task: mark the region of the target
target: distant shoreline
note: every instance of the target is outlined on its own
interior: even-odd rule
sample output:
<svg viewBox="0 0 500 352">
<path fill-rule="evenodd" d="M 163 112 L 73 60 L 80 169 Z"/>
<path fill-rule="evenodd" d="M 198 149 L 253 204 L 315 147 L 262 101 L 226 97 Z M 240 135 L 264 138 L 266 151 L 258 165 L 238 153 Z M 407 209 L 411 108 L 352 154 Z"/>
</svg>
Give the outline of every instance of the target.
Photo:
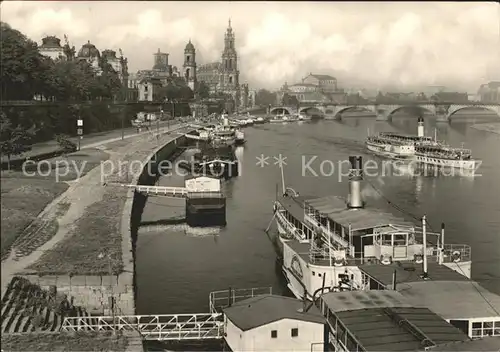
<svg viewBox="0 0 500 352">
<path fill-rule="evenodd" d="M 493 133 L 500 135 L 500 123 L 488 123 L 484 124 L 476 124 L 472 126 L 471 127 L 476 129 Z"/>
</svg>

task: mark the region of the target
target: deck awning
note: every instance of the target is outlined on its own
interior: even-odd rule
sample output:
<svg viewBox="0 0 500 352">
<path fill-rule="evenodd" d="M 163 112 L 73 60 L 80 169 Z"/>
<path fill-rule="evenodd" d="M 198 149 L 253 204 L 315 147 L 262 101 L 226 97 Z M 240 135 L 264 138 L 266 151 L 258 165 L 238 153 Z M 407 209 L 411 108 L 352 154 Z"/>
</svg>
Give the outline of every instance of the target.
<svg viewBox="0 0 500 352">
<path fill-rule="evenodd" d="M 327 217 L 332 221 L 342 226 L 347 228 L 350 223 L 352 231 L 358 231 L 392 225 L 409 226 L 416 226 L 414 224 L 394 215 L 375 209 L 366 208 L 356 209 L 352 209 L 348 208 L 345 200 L 339 197 L 333 196 L 327 196 L 306 201 L 307 205 L 313 208 L 320 213 Z"/>
</svg>

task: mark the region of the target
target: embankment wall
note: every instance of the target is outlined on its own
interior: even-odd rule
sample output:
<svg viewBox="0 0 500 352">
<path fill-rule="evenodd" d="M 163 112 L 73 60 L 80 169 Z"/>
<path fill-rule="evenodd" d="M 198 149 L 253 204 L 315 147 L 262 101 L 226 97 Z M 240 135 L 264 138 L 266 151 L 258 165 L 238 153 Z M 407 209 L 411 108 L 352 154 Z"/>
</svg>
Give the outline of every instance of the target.
<svg viewBox="0 0 500 352">
<path fill-rule="evenodd" d="M 28 280 L 39 285 L 47 290 L 50 286 L 56 286 L 58 293 L 66 294 L 73 304 L 86 308 L 88 312 L 98 315 L 112 315 L 110 297 L 115 297 L 115 313 L 119 315 L 135 315 L 136 284 L 135 279 L 135 247 L 140 220 L 147 197 L 130 189 L 126 192 L 126 198 L 121 217 L 122 250 L 123 272 L 118 275 L 88 276 L 70 276 L 66 275 L 48 276 L 24 275 Z M 131 184 L 142 184 L 153 185 L 156 179 L 155 161 L 167 160 L 171 157 L 175 157 L 178 147 L 186 145 L 187 139 L 182 135 L 175 137 L 171 140 L 148 155 L 143 161 L 144 168 L 141 173 L 132 180 Z M 152 170 L 151 176 L 148 170 Z"/>
</svg>

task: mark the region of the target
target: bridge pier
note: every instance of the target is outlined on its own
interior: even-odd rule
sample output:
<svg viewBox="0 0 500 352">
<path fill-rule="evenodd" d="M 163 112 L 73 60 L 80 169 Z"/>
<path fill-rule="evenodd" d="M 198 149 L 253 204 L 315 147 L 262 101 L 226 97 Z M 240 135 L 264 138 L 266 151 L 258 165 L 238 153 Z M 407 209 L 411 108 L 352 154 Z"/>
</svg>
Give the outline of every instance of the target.
<svg viewBox="0 0 500 352">
<path fill-rule="evenodd" d="M 441 123 L 449 123 L 449 119 L 447 114 L 436 114 L 437 119 L 436 122 Z"/>
<path fill-rule="evenodd" d="M 385 110 L 381 109 L 377 109 L 375 113 L 376 117 L 376 121 L 388 121 L 390 120 L 390 116 L 389 115 Z"/>
</svg>

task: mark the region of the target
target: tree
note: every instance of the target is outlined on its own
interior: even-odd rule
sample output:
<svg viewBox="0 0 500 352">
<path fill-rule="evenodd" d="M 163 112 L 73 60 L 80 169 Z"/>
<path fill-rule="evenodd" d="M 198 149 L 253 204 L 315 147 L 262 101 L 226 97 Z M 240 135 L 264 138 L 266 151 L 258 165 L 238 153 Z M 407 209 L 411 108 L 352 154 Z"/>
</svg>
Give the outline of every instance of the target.
<svg viewBox="0 0 500 352">
<path fill-rule="evenodd" d="M 200 81 L 198 85 L 196 91 L 197 94 L 200 99 L 205 99 L 209 98 L 210 94 L 210 89 L 208 85 L 203 81 Z"/>
<path fill-rule="evenodd" d="M 187 86 L 182 86 L 184 87 L 180 87 L 179 89 L 178 96 L 179 94 L 179 99 L 185 101 L 192 100 L 194 97 L 194 93 L 191 89 L 191 88 Z"/>
<path fill-rule="evenodd" d="M 174 82 L 169 82 L 165 88 L 165 92 L 164 93 L 167 100 L 171 102 L 179 98 L 179 89 L 172 83 Z"/>
<path fill-rule="evenodd" d="M 40 71 L 42 56 L 38 51 L 37 44 L 27 38 L 21 33 L 2 22 L 0 36 L 1 40 L 0 49 L 1 64 L 2 68 L 1 73 L 1 94 L 3 100 L 23 100 L 27 99 L 31 100 L 37 93 L 40 94 L 40 85 L 36 83 L 37 77 L 36 71 Z"/>
<path fill-rule="evenodd" d="M 27 129 L 20 125 L 14 125 L 3 111 L 0 114 L 0 134 L 1 138 L 0 140 L 1 152 L 7 156 L 8 162 L 8 168 L 10 171 L 10 162 L 12 156 L 19 155 L 28 151 L 31 150 L 30 142 L 34 134 L 34 129 Z"/>
<path fill-rule="evenodd" d="M 262 89 L 257 92 L 255 100 L 255 104 L 258 105 L 263 106 L 274 105 L 276 102 L 276 94 L 269 91 L 265 89 Z"/>
<path fill-rule="evenodd" d="M 284 93 L 282 100 L 282 104 L 285 106 L 291 106 L 295 107 L 299 105 L 299 102 L 295 95 L 289 95 L 288 93 Z"/>
</svg>

